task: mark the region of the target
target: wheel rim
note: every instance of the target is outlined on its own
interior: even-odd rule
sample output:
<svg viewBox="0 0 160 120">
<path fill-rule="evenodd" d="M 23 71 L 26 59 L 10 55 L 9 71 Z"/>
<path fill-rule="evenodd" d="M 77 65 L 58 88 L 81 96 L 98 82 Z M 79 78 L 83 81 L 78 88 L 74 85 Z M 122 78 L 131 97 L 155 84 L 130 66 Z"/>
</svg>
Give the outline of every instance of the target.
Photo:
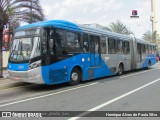
<svg viewBox="0 0 160 120">
<path fill-rule="evenodd" d="M 152 67 L 151 66 L 150 62 L 148 65 L 148 68 Z"/>
<path fill-rule="evenodd" d="M 73 81 L 77 81 L 79 77 L 78 74 L 79 73 L 73 72 L 71 76 L 71 78 Z"/>
<path fill-rule="evenodd" d="M 119 75 L 121 75 L 123 71 L 123 69 L 120 65 L 119 67 Z"/>
</svg>

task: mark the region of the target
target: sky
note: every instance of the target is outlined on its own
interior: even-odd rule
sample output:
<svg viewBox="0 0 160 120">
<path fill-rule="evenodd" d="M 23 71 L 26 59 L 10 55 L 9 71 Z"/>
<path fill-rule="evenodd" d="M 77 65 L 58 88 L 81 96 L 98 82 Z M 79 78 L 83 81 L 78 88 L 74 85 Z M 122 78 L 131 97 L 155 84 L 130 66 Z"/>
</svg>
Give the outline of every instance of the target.
<svg viewBox="0 0 160 120">
<path fill-rule="evenodd" d="M 108 26 L 110 23 L 115 22 L 119 20 L 122 22 L 134 33 L 135 37 L 141 38 L 143 34 L 144 33 L 152 28 L 150 19 L 151 11 L 151 0 L 40 0 L 40 2 L 44 11 L 47 20 L 51 20 L 55 19 L 66 20 L 73 22 L 75 22 L 81 24 L 89 24 L 96 23 L 104 26 Z M 129 17 L 132 15 L 132 10 L 138 10 L 138 14 L 139 18 L 135 19 Z"/>
</svg>

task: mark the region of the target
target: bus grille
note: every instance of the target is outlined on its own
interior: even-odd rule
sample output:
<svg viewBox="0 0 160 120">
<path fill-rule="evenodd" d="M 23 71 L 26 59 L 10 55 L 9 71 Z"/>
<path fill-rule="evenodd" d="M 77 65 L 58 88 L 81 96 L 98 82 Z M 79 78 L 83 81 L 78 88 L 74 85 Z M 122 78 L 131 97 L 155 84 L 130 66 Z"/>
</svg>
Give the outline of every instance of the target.
<svg viewBox="0 0 160 120">
<path fill-rule="evenodd" d="M 50 70 L 49 75 L 49 79 L 53 81 L 54 82 L 66 81 L 67 77 L 67 70 Z"/>
</svg>

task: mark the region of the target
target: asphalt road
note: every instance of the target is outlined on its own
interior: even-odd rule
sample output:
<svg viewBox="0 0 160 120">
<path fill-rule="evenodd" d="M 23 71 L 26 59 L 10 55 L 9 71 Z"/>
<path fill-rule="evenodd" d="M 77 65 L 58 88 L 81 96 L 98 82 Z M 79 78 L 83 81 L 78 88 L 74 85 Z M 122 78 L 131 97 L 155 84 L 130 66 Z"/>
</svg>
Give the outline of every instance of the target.
<svg viewBox="0 0 160 120">
<path fill-rule="evenodd" d="M 100 117 L 81 117 L 83 116 L 92 113 L 88 111 L 160 111 L 160 93 L 159 95 L 160 87 L 160 65 L 159 63 L 148 70 L 140 70 L 132 72 L 127 73 L 121 76 L 115 76 L 94 80 L 88 82 L 84 82 L 76 86 L 69 86 L 65 84 L 59 85 L 55 85 L 51 86 L 31 84 L 21 83 L 15 83 L 10 81 L 0 85 L 0 111 L 82 111 L 78 113 L 79 117 L 55 117 L 54 119 L 67 119 L 73 120 L 80 119 L 103 119 L 108 120 L 112 119 L 117 120 L 135 120 L 139 119 L 146 120 L 155 119 L 159 120 L 160 117 Z M 46 119 L 52 119 L 54 118 L 49 117 Z"/>
</svg>

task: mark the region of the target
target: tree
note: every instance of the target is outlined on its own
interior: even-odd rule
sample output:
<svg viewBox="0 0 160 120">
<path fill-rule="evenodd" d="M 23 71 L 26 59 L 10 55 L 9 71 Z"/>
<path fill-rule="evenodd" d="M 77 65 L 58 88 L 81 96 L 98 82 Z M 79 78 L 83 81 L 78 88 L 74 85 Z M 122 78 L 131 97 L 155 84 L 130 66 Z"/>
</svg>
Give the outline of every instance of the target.
<svg viewBox="0 0 160 120">
<path fill-rule="evenodd" d="M 25 22 L 30 23 L 38 21 L 41 21 L 45 19 L 45 17 L 43 13 L 43 11 L 39 3 L 39 0 L 0 0 L 0 58 L 0 77 L 2 77 L 2 35 L 4 24 L 5 26 L 8 22 L 11 28 L 12 26 L 13 30 L 15 26 L 13 25 L 18 25 L 20 21 L 24 21 Z"/>
<path fill-rule="evenodd" d="M 153 43 L 157 43 L 160 38 L 158 34 L 157 35 L 157 31 L 154 31 L 153 33 L 150 31 L 148 31 L 144 33 L 142 37 L 142 39 L 143 39 L 149 42 Z"/>
<path fill-rule="evenodd" d="M 113 22 L 108 26 L 110 27 L 105 27 L 104 30 L 105 30 L 118 33 L 122 34 L 127 35 L 133 34 L 133 32 L 131 32 L 129 28 L 120 21 L 119 20 L 115 22 Z"/>
</svg>

